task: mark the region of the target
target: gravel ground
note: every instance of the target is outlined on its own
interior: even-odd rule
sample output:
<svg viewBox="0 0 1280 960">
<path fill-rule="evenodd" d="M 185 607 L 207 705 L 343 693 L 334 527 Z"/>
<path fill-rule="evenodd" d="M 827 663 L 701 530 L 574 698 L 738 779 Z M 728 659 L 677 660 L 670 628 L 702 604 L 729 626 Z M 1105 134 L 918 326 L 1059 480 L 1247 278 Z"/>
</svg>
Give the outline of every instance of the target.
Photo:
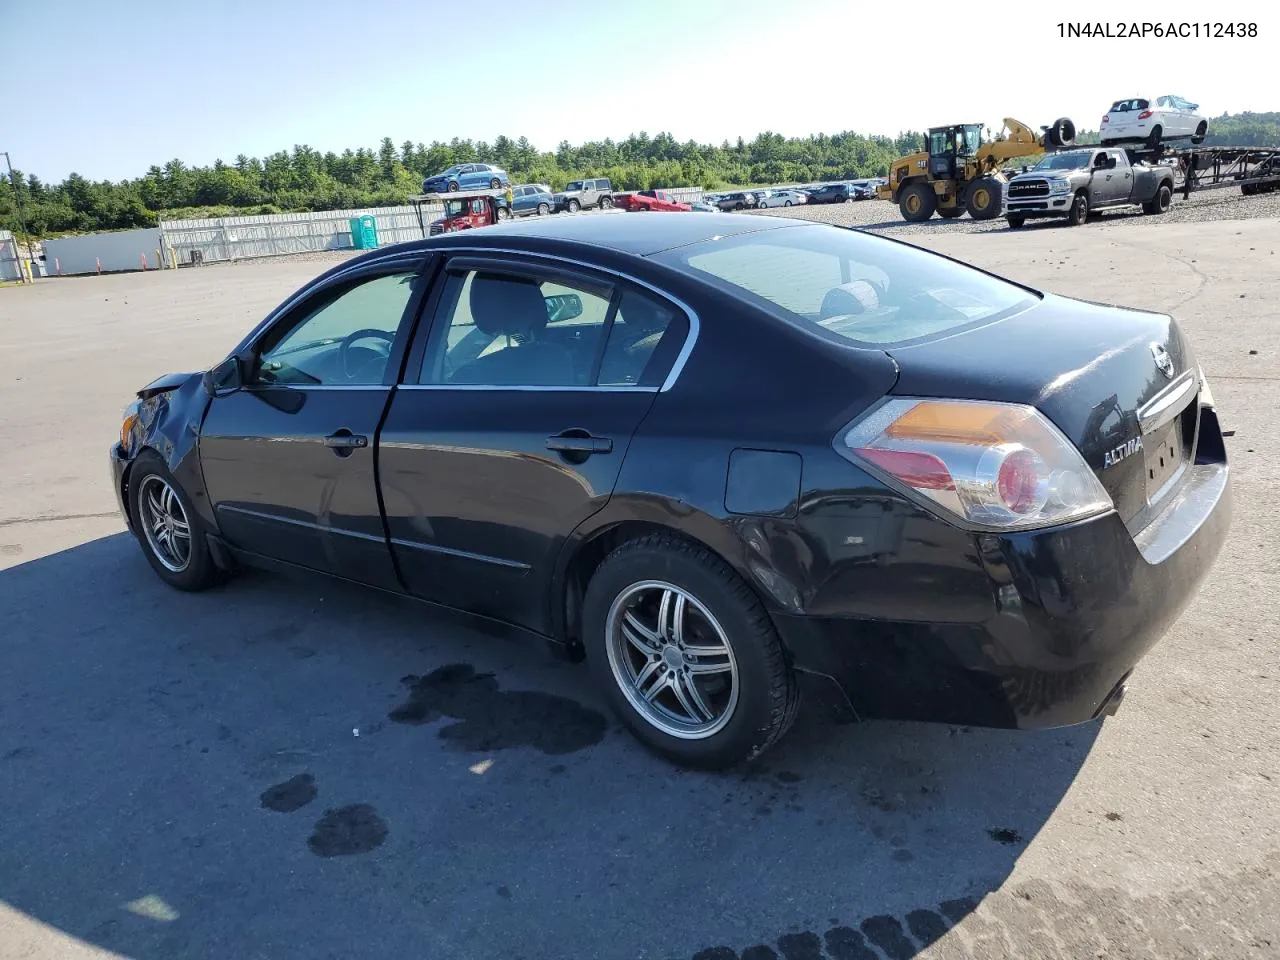
<svg viewBox="0 0 1280 960">
<path fill-rule="evenodd" d="M 855 227 L 904 238 L 945 236 L 953 234 L 1003 232 L 1009 229 L 1003 218 L 985 222 L 975 222 L 966 217 L 950 221 L 935 217 L 923 224 L 904 223 L 893 204 L 875 200 L 843 204 L 817 205 L 744 212 L 745 216 L 782 216 Z M 1201 191 L 1184 201 L 1176 194 L 1171 212 L 1159 217 L 1147 216 L 1138 211 L 1113 212 L 1096 216 L 1089 228 L 1109 230 L 1139 226 L 1150 228 L 1161 224 L 1280 218 L 1280 192 L 1246 198 L 1234 187 Z M 320 251 L 272 258 L 276 262 L 309 262 L 332 265 L 356 255 L 356 251 Z M 1025 230 L 1053 230 L 1063 228 L 1065 221 L 1030 222 Z M 210 265 L 229 266 L 257 262 L 250 260 Z M 580 216 L 596 215 L 584 212 Z"/>
<path fill-rule="evenodd" d="M 903 222 L 894 204 L 874 200 L 844 204 L 817 205 L 764 211 L 753 215 L 790 216 L 847 226 L 854 226 L 898 237 L 1008 231 L 1004 218 L 976 223 L 966 216 L 949 222 L 936 217 L 924 223 L 914 224 Z M 1170 223 L 1275 218 L 1280 216 L 1280 193 L 1245 198 L 1236 187 L 1199 191 L 1185 201 L 1176 193 L 1171 211 L 1163 216 L 1147 216 L 1136 210 L 1099 214 L 1089 228 L 1116 229 L 1139 225 L 1149 227 Z M 1026 230 L 1061 229 L 1066 221 L 1029 222 Z"/>
</svg>

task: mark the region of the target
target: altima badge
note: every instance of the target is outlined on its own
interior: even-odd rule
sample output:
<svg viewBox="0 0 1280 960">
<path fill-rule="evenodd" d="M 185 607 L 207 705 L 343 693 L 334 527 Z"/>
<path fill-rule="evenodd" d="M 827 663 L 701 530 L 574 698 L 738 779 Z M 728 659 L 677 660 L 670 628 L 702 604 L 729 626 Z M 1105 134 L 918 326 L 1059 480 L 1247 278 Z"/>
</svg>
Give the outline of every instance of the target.
<svg viewBox="0 0 1280 960">
<path fill-rule="evenodd" d="M 1158 369 L 1167 379 L 1172 379 L 1174 374 L 1174 364 L 1172 359 L 1168 352 L 1163 345 L 1154 342 L 1150 344 L 1150 349 Z"/>
<path fill-rule="evenodd" d="M 1141 437 L 1136 437 L 1112 449 L 1105 452 L 1103 468 L 1107 469 L 1138 452 L 1143 450 L 1143 442 Z"/>
</svg>

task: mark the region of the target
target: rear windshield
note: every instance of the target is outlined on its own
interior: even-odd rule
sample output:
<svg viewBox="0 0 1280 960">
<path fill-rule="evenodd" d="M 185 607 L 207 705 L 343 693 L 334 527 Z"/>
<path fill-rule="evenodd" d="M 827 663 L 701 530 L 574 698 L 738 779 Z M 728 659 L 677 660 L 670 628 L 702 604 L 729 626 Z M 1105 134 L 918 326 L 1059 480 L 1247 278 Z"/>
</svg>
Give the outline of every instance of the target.
<svg viewBox="0 0 1280 960">
<path fill-rule="evenodd" d="M 798 326 L 837 341 L 878 347 L 899 346 L 929 339 L 1008 316 L 1036 304 L 1037 296 L 1028 290 L 917 248 L 842 228 L 815 225 L 767 230 L 737 236 L 716 238 L 659 253 L 654 259 L 693 275 L 735 296 L 742 296 Z"/>
</svg>

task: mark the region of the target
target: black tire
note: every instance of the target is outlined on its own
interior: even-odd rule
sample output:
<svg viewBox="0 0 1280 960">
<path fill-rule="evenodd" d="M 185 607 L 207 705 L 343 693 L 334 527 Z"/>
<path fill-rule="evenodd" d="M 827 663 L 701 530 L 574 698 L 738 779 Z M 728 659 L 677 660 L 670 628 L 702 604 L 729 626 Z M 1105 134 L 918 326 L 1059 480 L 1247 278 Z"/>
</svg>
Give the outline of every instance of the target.
<svg viewBox="0 0 1280 960">
<path fill-rule="evenodd" d="M 1172 189 L 1168 182 L 1163 182 L 1158 188 L 1156 195 L 1143 206 L 1144 212 L 1150 215 L 1158 215 L 1168 213 L 1172 203 Z"/>
<path fill-rule="evenodd" d="M 1256 184 L 1244 183 L 1241 187 L 1241 193 L 1245 196 L 1251 196 L 1255 195 L 1259 192 Z"/>
<path fill-rule="evenodd" d="M 1089 214 L 1089 203 L 1087 193 L 1081 189 L 1074 195 L 1067 219 L 1068 225 L 1079 226 L 1086 224 Z"/>
<path fill-rule="evenodd" d="M 571 213 L 576 213 L 581 209 L 581 205 L 579 201 L 575 199 L 570 199 L 567 203 L 567 210 Z"/>
<path fill-rule="evenodd" d="M 448 192 L 458 192 L 459 188 L 459 184 L 455 181 L 448 181 L 447 188 Z"/>
<path fill-rule="evenodd" d="M 1150 132 L 1146 141 L 1146 146 L 1151 149 L 1158 148 L 1161 142 L 1163 131 L 1162 125 L 1156 125 Z"/>
<path fill-rule="evenodd" d="M 1011 214 L 1006 217 L 1009 228 L 1014 229 L 1019 229 L 1023 227 L 1026 221 L 1025 216 L 1021 215 Z"/>
<path fill-rule="evenodd" d="M 550 206 L 546 203 L 539 203 L 536 209 L 536 214 L 539 216 L 545 216 L 550 214 Z"/>
<path fill-rule="evenodd" d="M 1000 215 L 1003 203 L 1003 191 L 1001 182 L 993 177 L 982 177 L 971 185 L 965 197 L 965 208 L 973 220 L 982 221 L 994 219 Z"/>
<path fill-rule="evenodd" d="M 133 528 L 149 564 L 163 581 L 176 589 L 193 592 L 210 588 L 225 579 L 226 573 L 215 564 L 205 536 L 205 529 L 194 509 L 188 496 L 155 452 L 147 450 L 140 453 L 130 469 L 128 477 L 128 502 Z M 171 569 L 160 556 L 145 528 L 147 521 L 141 501 L 144 491 L 151 491 L 157 482 L 173 491 L 188 525 L 189 539 L 189 551 L 186 565 L 180 570 Z"/>
<path fill-rule="evenodd" d="M 955 219 L 960 217 L 965 212 L 963 208 L 957 206 L 949 209 L 943 209 L 941 208 L 937 211 L 939 216 L 944 219 Z"/>
<path fill-rule="evenodd" d="M 497 220 L 506 220 L 511 218 L 512 214 L 511 210 L 504 206 L 497 207 Z"/>
<path fill-rule="evenodd" d="M 599 202 L 599 207 L 602 209 L 610 209 L 614 205 L 611 197 L 606 196 L 601 198 Z"/>
<path fill-rule="evenodd" d="M 490 189 L 496 190 L 501 188 L 501 181 L 497 178 L 493 178 L 490 182 Z"/>
<path fill-rule="evenodd" d="M 1191 139 L 1192 144 L 1197 145 L 1203 143 L 1207 135 L 1207 121 L 1201 121 L 1198 125 Z"/>
<path fill-rule="evenodd" d="M 1076 131 L 1074 123 L 1068 118 L 1063 117 L 1056 120 L 1045 134 L 1045 142 L 1052 146 L 1071 146 L 1075 139 Z"/>
<path fill-rule="evenodd" d="M 793 206 L 793 201 L 789 200 L 787 200 L 783 203 L 785 207 L 789 207 Z"/>
<path fill-rule="evenodd" d="M 582 629 L 586 655 L 597 683 L 620 721 L 648 748 L 680 766 L 718 770 L 755 758 L 782 737 L 793 723 L 799 707 L 799 691 L 784 650 L 768 615 L 755 593 L 723 560 L 705 548 L 675 535 L 658 533 L 626 542 L 614 550 L 595 571 L 584 598 Z M 737 670 L 737 701 L 722 728 L 700 739 L 685 739 L 660 730 L 632 705 L 615 674 L 609 658 L 608 619 L 613 602 L 642 581 L 659 581 L 679 588 L 699 601 L 721 625 Z"/>
<path fill-rule="evenodd" d="M 922 222 L 928 220 L 936 210 L 937 204 L 936 196 L 928 184 L 921 182 L 914 182 L 906 186 L 901 192 L 899 201 L 900 211 L 903 219 L 909 222 Z"/>
</svg>

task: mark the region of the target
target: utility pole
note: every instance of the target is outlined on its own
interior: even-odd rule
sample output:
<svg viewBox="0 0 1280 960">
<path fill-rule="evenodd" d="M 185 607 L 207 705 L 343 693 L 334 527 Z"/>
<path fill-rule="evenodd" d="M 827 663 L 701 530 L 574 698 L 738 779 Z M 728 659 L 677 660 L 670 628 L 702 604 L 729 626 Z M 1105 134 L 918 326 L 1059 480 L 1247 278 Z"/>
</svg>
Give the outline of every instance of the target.
<svg viewBox="0 0 1280 960">
<path fill-rule="evenodd" d="M 27 238 L 27 257 L 29 264 L 32 259 L 28 232 L 26 228 L 19 188 L 13 170 L 9 154 L 7 151 L 3 153 L 8 171 L 10 183 L 14 193 L 14 199 L 16 207 L 21 231 Z M 23 272 L 19 262 L 19 273 Z M 24 279 L 27 274 L 23 273 Z"/>
</svg>

